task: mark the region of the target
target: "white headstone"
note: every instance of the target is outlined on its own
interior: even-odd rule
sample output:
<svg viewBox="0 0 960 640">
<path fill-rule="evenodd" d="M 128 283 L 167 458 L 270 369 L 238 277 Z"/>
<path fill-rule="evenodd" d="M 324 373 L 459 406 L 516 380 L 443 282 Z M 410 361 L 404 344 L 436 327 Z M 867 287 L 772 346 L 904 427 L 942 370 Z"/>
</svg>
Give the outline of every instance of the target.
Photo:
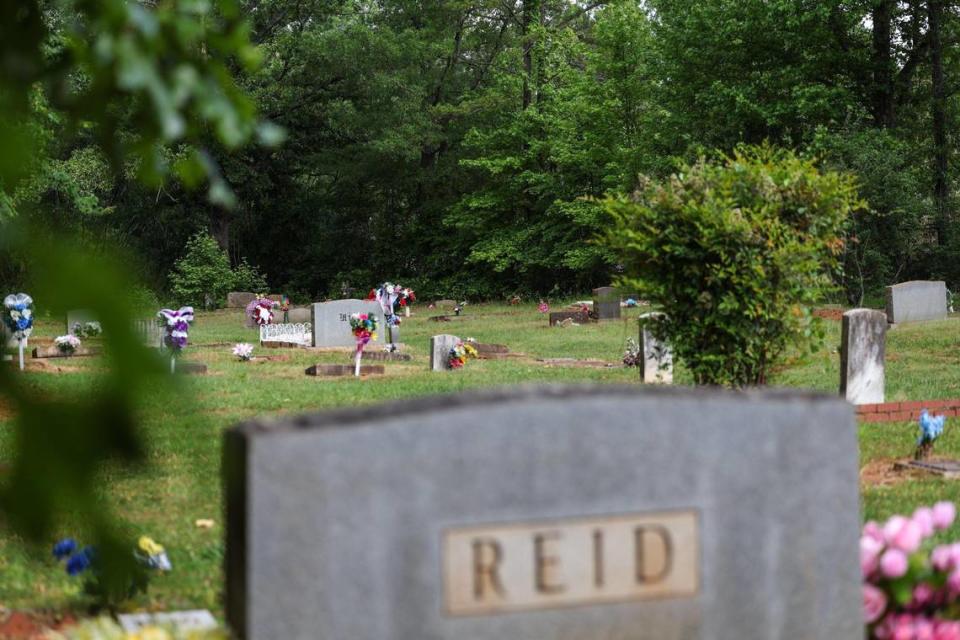
<svg viewBox="0 0 960 640">
<path fill-rule="evenodd" d="M 643 383 L 660 384 L 673 384 L 673 368 L 672 351 L 667 343 L 657 340 L 645 323 L 641 322 L 640 335 L 640 346 L 642 350 L 642 356 L 640 364 L 640 375 Z M 665 315 L 657 312 L 640 315 L 640 320 L 651 319 Z"/>
<path fill-rule="evenodd" d="M 378 334 L 384 335 L 385 329 L 383 312 L 378 302 L 353 299 L 346 299 L 313 304 L 312 309 L 313 340 L 312 347 L 356 347 L 356 341 L 350 329 L 350 316 L 355 313 L 363 313 L 374 314 L 377 318 Z"/>
<path fill-rule="evenodd" d="M 891 324 L 901 324 L 905 323 L 946 319 L 948 315 L 947 311 L 947 292 L 945 282 L 941 281 L 911 281 L 886 287 L 886 313 L 887 321 Z"/>
<path fill-rule="evenodd" d="M 879 404 L 885 402 L 885 336 L 887 328 L 887 317 L 883 312 L 869 309 L 854 309 L 843 314 L 842 322 L 840 394 L 853 404 Z"/>
<path fill-rule="evenodd" d="M 442 334 L 431 337 L 431 359 L 430 361 L 431 371 L 446 371 L 450 369 L 449 364 L 449 358 L 450 350 L 453 349 L 460 340 L 457 336 L 446 334 Z"/>
<path fill-rule="evenodd" d="M 290 343 L 305 346 L 311 346 L 313 338 L 312 325 L 309 323 L 270 324 L 260 326 L 260 340 L 261 344 L 272 342 Z"/>
</svg>

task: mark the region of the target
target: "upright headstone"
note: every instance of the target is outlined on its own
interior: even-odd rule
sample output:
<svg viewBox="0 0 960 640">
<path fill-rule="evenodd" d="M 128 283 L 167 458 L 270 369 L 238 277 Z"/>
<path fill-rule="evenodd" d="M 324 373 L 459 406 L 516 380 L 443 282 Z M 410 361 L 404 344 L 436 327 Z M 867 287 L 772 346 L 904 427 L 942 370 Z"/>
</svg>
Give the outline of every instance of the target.
<svg viewBox="0 0 960 640">
<path fill-rule="evenodd" d="M 886 316 L 889 324 L 899 324 L 923 321 L 942 320 L 947 318 L 947 292 L 945 282 L 941 281 L 911 281 L 886 287 Z"/>
<path fill-rule="evenodd" d="M 593 310 L 598 320 L 618 319 L 621 317 L 620 296 L 616 289 L 612 287 L 602 287 L 593 290 Z"/>
<path fill-rule="evenodd" d="M 81 309 L 79 310 L 71 310 L 67 312 L 66 321 L 66 327 L 65 334 L 72 334 L 74 328 L 78 323 L 81 327 L 90 322 L 98 322 L 99 320 L 92 311 Z"/>
<path fill-rule="evenodd" d="M 250 422 L 228 431 L 225 446 L 227 511 L 226 612 L 232 628 L 242 639 L 457 640 L 694 640 L 766 639 L 861 640 L 863 635 L 859 540 L 858 449 L 853 408 L 839 399 L 802 392 L 732 392 L 603 386 L 510 389 L 415 400 L 278 421 Z"/>
<path fill-rule="evenodd" d="M 431 371 L 445 371 L 450 369 L 448 362 L 450 352 L 461 339 L 456 336 L 445 334 L 436 335 L 431 338 L 431 350 L 430 363 Z"/>
<path fill-rule="evenodd" d="M 379 304 L 374 301 L 352 299 L 325 302 L 312 305 L 313 347 L 356 347 L 356 340 L 351 331 L 350 324 L 350 316 L 354 313 L 364 313 L 373 314 L 377 317 L 378 333 L 384 335 L 385 328 L 383 314 Z"/>
<path fill-rule="evenodd" d="M 312 307 L 305 307 L 300 306 L 296 307 L 292 307 L 288 313 L 288 318 L 290 323 L 304 323 L 311 322 L 312 311 Z"/>
<path fill-rule="evenodd" d="M 257 298 L 256 294 L 249 292 L 229 292 L 227 299 L 227 308 L 236 308 L 245 309 L 247 305 Z"/>
<path fill-rule="evenodd" d="M 672 352 L 668 344 L 657 339 L 643 321 L 655 318 L 664 314 L 658 312 L 641 314 L 640 341 L 640 346 L 643 356 L 640 361 L 640 375 L 642 382 L 654 384 L 673 384 L 673 367 Z"/>
<path fill-rule="evenodd" d="M 887 329 L 887 317 L 883 312 L 869 309 L 854 309 L 844 313 L 842 319 L 840 394 L 853 404 L 878 404 L 885 402 L 885 337 Z"/>
</svg>

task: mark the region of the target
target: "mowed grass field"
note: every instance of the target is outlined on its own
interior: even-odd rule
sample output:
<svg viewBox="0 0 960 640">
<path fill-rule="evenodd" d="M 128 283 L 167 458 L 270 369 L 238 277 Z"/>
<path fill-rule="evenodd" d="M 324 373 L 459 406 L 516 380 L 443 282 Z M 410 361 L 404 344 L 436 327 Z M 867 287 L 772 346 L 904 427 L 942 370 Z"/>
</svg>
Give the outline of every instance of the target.
<svg viewBox="0 0 960 640">
<path fill-rule="evenodd" d="M 148 595 L 133 602 L 131 607 L 153 609 L 208 608 L 222 617 L 224 526 L 220 470 L 222 432 L 235 423 L 256 416 L 276 416 L 373 403 L 429 394 L 445 394 L 482 386 L 577 382 L 639 384 L 637 371 L 619 366 L 627 337 L 636 337 L 638 310 L 626 310 L 624 320 L 564 328 L 547 328 L 547 318 L 530 306 L 468 305 L 465 317 L 444 324 L 427 320 L 438 313 L 421 306 L 402 326 L 403 342 L 414 357 L 410 363 L 387 363 L 387 375 L 364 378 L 315 378 L 304 375 L 305 367 L 319 362 L 350 363 L 350 353 L 258 348 L 254 354 L 273 359 L 240 363 L 230 354 L 233 342 L 257 343 L 257 331 L 244 328 L 241 311 L 198 313 L 185 359 L 208 364 L 208 375 L 178 377 L 176 393 L 157 393 L 143 398 L 141 434 L 148 454 L 147 465 L 135 469 L 111 466 L 102 470 L 103 501 L 128 523 L 132 533 L 150 535 L 167 547 L 174 571 L 154 578 Z M 887 334 L 887 400 L 928 400 L 960 397 L 960 319 L 902 327 Z M 863 518 L 882 518 L 939 500 L 960 500 L 960 484 L 936 478 L 900 478 L 874 471 L 888 469 L 894 459 L 910 456 L 917 431 L 915 424 L 897 424 L 860 426 Z M 0 606 L 21 609 L 77 609 L 85 606 L 79 580 L 68 578 L 46 549 L 27 550 L 7 533 L 0 534 Z M 828 330 L 825 348 L 813 356 L 794 356 L 775 374 L 772 385 L 810 388 L 836 394 L 839 374 L 839 322 L 825 321 Z M 470 362 L 464 370 L 447 373 L 429 372 L 429 336 L 445 332 L 484 342 L 504 344 L 528 357 Z M 50 398 L 88 393 L 96 386 L 102 364 L 98 357 L 50 360 L 47 369 L 25 372 L 31 384 Z M 13 410 L 0 404 L 0 464 L 14 456 Z M 950 419 L 935 454 L 960 456 L 959 418 Z M 598 359 L 617 366 L 598 368 L 545 365 L 536 358 Z M 39 320 L 35 335 L 52 337 L 64 332 L 62 320 Z M 60 534 L 83 538 L 79 515 L 62 524 Z M 196 527 L 198 518 L 216 521 L 210 530 Z M 681 368 L 675 375 L 679 384 L 690 383 Z M 369 348 L 380 349 L 383 336 Z M 944 537 L 960 537 L 958 529 Z"/>
</svg>

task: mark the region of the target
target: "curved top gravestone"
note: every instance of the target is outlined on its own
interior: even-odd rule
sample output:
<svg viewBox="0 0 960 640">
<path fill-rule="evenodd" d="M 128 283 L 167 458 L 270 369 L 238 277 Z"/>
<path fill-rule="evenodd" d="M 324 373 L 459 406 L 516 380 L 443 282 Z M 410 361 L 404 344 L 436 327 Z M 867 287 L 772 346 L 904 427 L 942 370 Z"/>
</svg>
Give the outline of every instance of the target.
<svg viewBox="0 0 960 640">
<path fill-rule="evenodd" d="M 269 422 L 252 421 L 229 430 L 225 437 L 227 513 L 227 617 L 235 632 L 245 639 L 394 640 L 523 640 L 604 638 L 622 640 L 710 640 L 788 638 L 855 640 L 862 638 L 857 436 L 852 406 L 837 398 L 797 392 L 729 392 L 602 386 L 522 387 L 421 399 Z"/>
<path fill-rule="evenodd" d="M 901 324 L 905 323 L 946 319 L 948 315 L 947 304 L 947 292 L 945 282 L 941 281 L 910 281 L 886 287 L 886 308 L 887 320 L 889 324 Z"/>
</svg>

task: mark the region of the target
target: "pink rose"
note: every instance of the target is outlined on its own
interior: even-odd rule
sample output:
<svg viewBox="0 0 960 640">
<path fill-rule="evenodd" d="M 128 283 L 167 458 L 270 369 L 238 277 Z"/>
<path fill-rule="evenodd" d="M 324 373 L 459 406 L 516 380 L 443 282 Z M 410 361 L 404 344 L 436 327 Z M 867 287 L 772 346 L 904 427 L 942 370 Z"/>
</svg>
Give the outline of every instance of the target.
<svg viewBox="0 0 960 640">
<path fill-rule="evenodd" d="M 883 543 L 869 536 L 863 536 L 860 541 L 860 562 L 863 577 L 867 577 L 874 573 L 879 567 L 879 560 L 880 554 L 884 548 Z"/>
<path fill-rule="evenodd" d="M 879 619 L 887 608 L 887 596 L 883 591 L 871 584 L 863 584 L 863 608 L 864 620 L 866 624 L 871 624 Z"/>
<path fill-rule="evenodd" d="M 894 619 L 891 631 L 891 640 L 915 640 L 914 623 L 912 617 L 906 615 L 902 615 Z"/>
<path fill-rule="evenodd" d="M 951 594 L 955 595 L 960 594 L 960 570 L 954 570 L 949 576 L 947 580 L 947 587 Z"/>
<path fill-rule="evenodd" d="M 886 542 L 891 546 L 899 549 L 908 554 L 916 552 L 919 548 L 923 539 L 922 531 L 919 525 L 912 520 L 899 516 L 892 516 L 884 526 L 883 531 Z"/>
<path fill-rule="evenodd" d="M 902 551 L 898 549 L 887 549 L 880 558 L 880 568 L 884 577 L 892 579 L 901 577 L 907 573 L 908 565 L 908 560 L 906 554 Z"/>
<path fill-rule="evenodd" d="M 954 621 L 937 621 L 937 622 L 934 632 L 934 640 L 960 640 L 960 622 Z"/>
<path fill-rule="evenodd" d="M 919 617 L 914 621 L 914 636 L 915 640 L 934 640 L 934 624 L 930 619 Z"/>
<path fill-rule="evenodd" d="M 931 603 L 935 595 L 935 590 L 929 583 L 919 583 L 914 587 L 912 605 L 918 608 L 921 608 Z"/>
<path fill-rule="evenodd" d="M 937 571 L 942 572 L 946 572 L 954 567 L 954 555 L 952 545 L 939 545 L 932 550 L 930 557 L 933 568 Z M 863 555 L 861 550 L 861 557 Z"/>
<path fill-rule="evenodd" d="M 873 538 L 879 542 L 884 542 L 884 538 L 882 529 L 876 521 L 871 520 L 866 522 L 863 528 L 862 535 Z"/>
<path fill-rule="evenodd" d="M 919 526 L 924 538 L 930 537 L 934 532 L 934 525 L 933 510 L 928 507 L 921 507 L 915 511 L 912 518 Z"/>
<path fill-rule="evenodd" d="M 952 525 L 956 515 L 956 508 L 952 502 L 944 501 L 935 504 L 932 510 L 933 520 L 934 527 L 938 530 L 946 530 Z"/>
</svg>

